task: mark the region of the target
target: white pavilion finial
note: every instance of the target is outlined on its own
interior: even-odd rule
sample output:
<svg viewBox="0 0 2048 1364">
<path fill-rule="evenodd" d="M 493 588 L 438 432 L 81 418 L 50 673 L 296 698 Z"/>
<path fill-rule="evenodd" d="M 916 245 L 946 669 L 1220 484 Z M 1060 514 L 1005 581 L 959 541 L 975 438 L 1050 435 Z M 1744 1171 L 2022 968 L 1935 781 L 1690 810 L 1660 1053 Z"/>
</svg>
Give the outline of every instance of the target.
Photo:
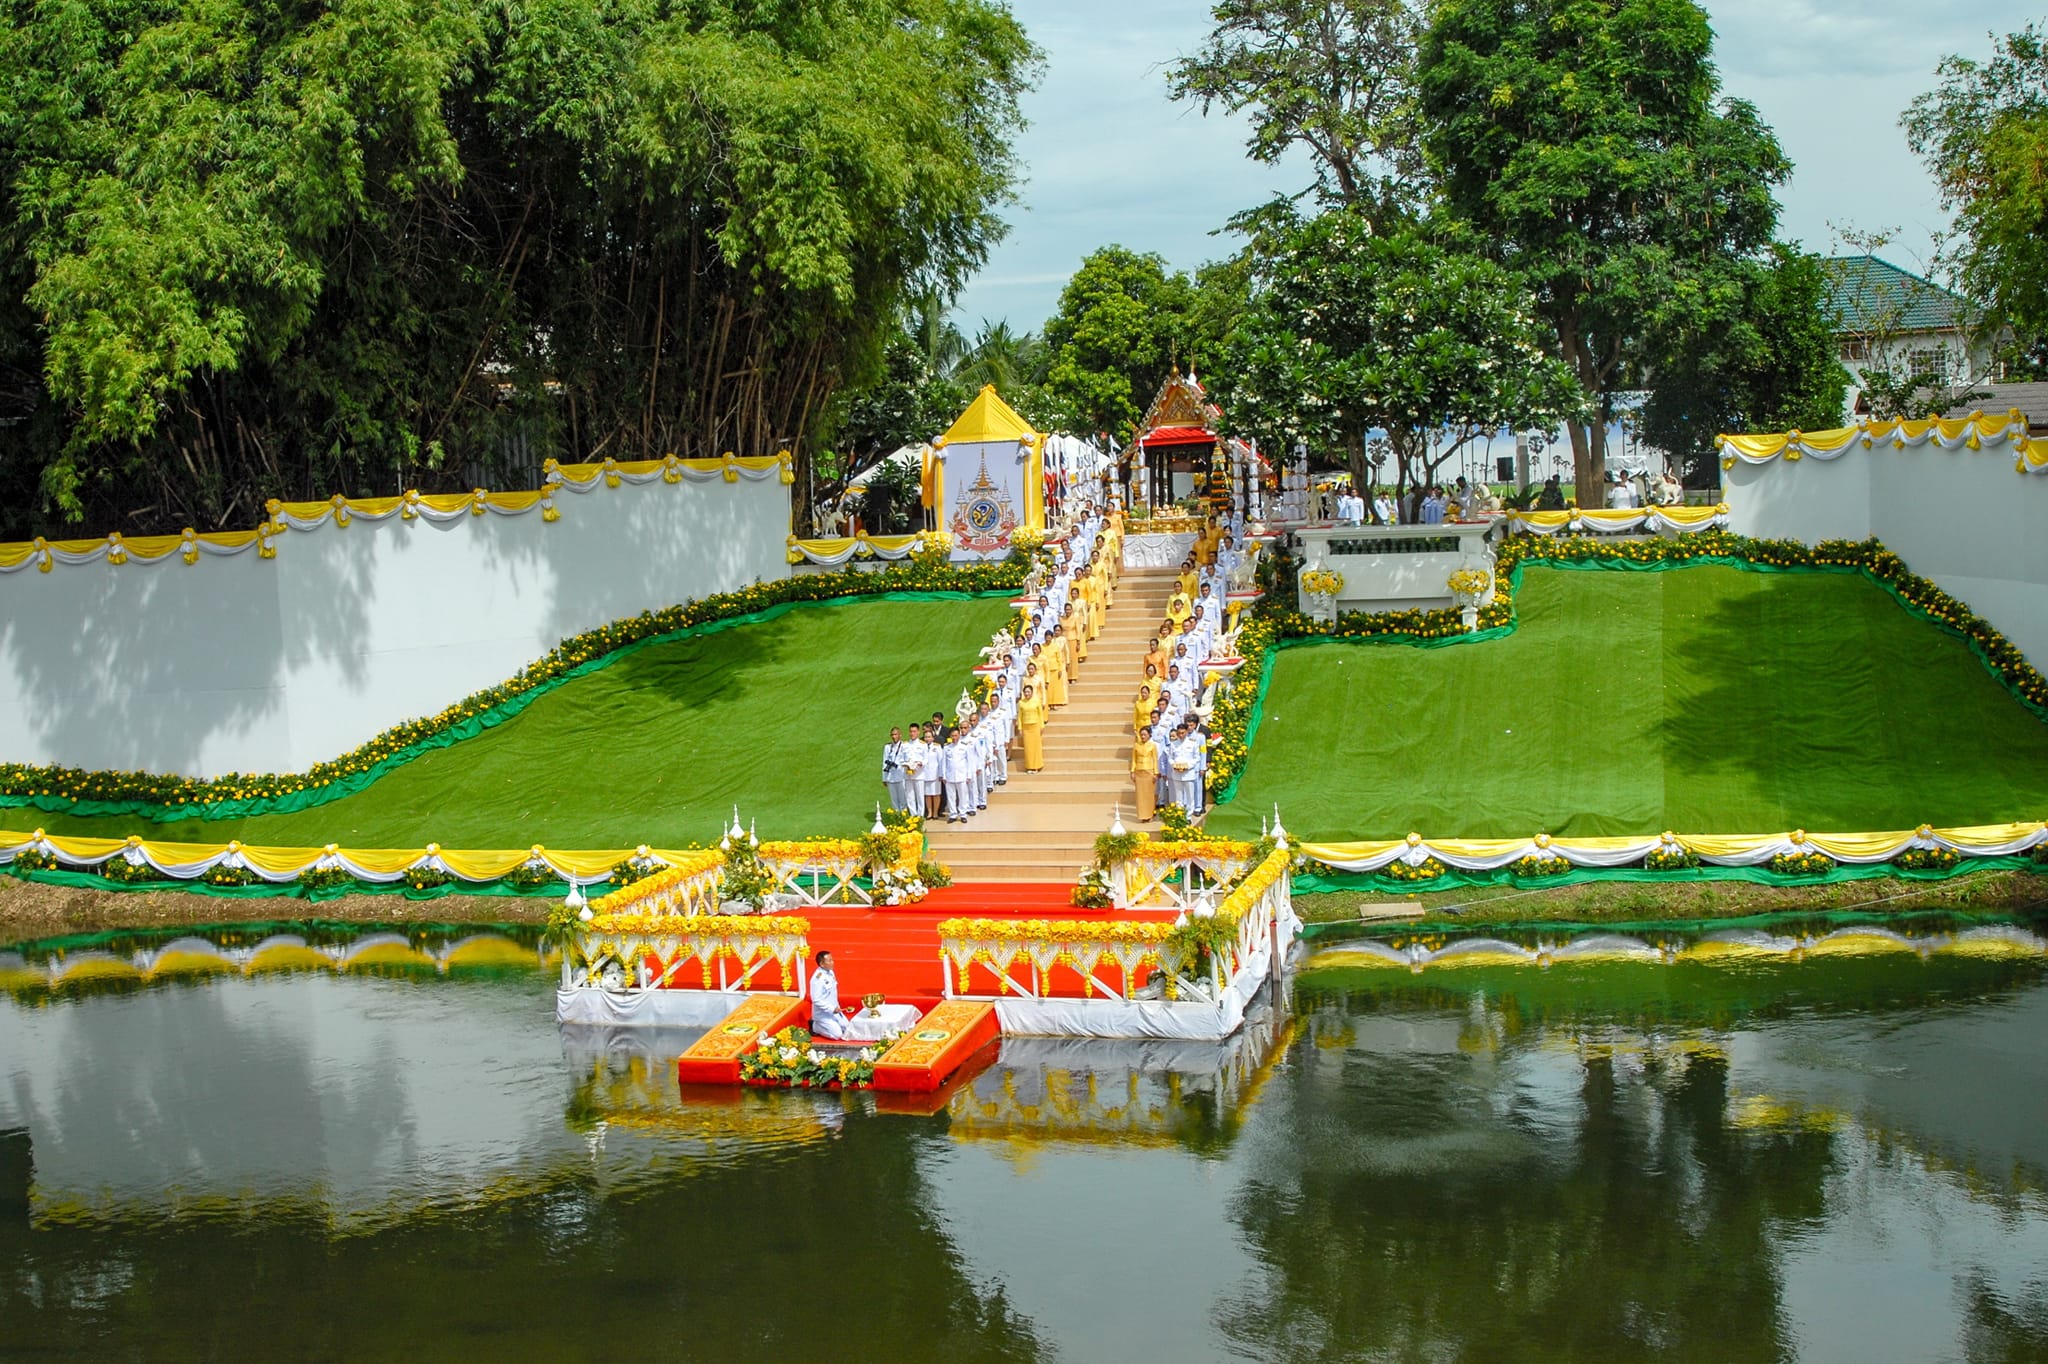
<svg viewBox="0 0 2048 1364">
<path fill-rule="evenodd" d="M 1120 800 L 1113 811 L 1113 822 L 1109 831 L 1112 836 L 1119 837 L 1125 836 L 1126 831 L 1120 820 Z"/>
</svg>

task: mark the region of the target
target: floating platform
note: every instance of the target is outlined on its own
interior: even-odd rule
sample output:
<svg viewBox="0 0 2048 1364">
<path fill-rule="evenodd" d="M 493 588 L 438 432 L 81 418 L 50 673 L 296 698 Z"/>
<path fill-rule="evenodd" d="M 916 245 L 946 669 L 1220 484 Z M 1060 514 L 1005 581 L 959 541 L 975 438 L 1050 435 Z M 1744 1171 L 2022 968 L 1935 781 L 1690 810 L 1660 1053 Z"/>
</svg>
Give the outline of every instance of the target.
<svg viewBox="0 0 2048 1364">
<path fill-rule="evenodd" d="M 756 1048 L 761 1034 L 773 1035 L 788 1027 L 809 1021 L 810 1002 L 807 998 L 779 993 L 759 993 L 750 995 L 691 1046 L 678 1060 L 677 1069 L 679 1084 L 739 1085 L 741 1058 Z"/>
<path fill-rule="evenodd" d="M 934 1091 L 980 1049 L 998 1037 L 1001 1031 L 995 1008 L 985 1001 L 948 1000 L 937 1005 L 875 1062 L 875 1090 L 926 1094 Z"/>
<path fill-rule="evenodd" d="M 914 1094 L 931 1094 L 966 1063 L 1001 1035 L 995 1007 L 980 1001 L 942 1001 L 876 1059 L 873 1089 Z M 810 1001 L 789 994 L 751 994 L 686 1050 L 676 1063 L 679 1085 L 740 1086 L 742 1059 L 757 1049 L 761 1035 L 773 1035 L 789 1027 L 808 1023 Z"/>
</svg>

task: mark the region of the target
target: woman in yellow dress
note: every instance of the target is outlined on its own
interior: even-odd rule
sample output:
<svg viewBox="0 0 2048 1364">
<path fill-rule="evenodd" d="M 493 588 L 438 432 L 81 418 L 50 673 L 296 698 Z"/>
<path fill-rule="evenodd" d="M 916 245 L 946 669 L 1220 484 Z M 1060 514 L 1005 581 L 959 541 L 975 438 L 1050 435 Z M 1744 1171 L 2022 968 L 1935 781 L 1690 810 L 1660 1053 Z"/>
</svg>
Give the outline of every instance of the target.
<svg viewBox="0 0 2048 1364">
<path fill-rule="evenodd" d="M 1028 681 L 1023 685 L 1018 704 L 1018 728 L 1022 744 L 1024 769 L 1029 773 L 1043 770 L 1043 732 L 1047 717 L 1046 705 L 1037 695 L 1033 686 Z"/>
<path fill-rule="evenodd" d="M 1154 819 L 1158 776 L 1159 749 L 1152 738 L 1150 729 L 1141 726 L 1137 731 L 1131 752 L 1130 768 L 1134 785 L 1137 820 L 1142 823 Z"/>
<path fill-rule="evenodd" d="M 1067 704 L 1066 674 L 1066 641 L 1060 633 L 1053 633 L 1043 646 L 1039 661 L 1045 677 L 1044 703 L 1050 708 L 1059 708 Z"/>
<path fill-rule="evenodd" d="M 1087 655 L 1085 627 L 1075 614 L 1075 607 L 1070 604 L 1064 612 L 1059 632 L 1067 645 L 1062 656 L 1066 666 L 1066 680 L 1070 683 L 1074 681 L 1080 663 L 1085 661 Z"/>
<path fill-rule="evenodd" d="M 1147 725 L 1153 708 L 1159 697 L 1161 686 L 1156 668 L 1148 663 L 1145 670 L 1145 677 L 1136 695 L 1134 707 L 1134 729 L 1143 730 Z"/>
</svg>

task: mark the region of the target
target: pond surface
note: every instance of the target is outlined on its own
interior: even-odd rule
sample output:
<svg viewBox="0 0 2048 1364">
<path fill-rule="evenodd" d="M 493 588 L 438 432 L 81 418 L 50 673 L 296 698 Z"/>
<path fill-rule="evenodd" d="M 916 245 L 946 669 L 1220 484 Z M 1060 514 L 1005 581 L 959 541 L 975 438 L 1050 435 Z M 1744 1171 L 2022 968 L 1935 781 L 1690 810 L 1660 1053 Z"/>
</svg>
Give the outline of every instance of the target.
<svg viewBox="0 0 2048 1364">
<path fill-rule="evenodd" d="M 671 1062 L 694 1034 L 558 1029 L 531 947 L 459 937 L 340 958 L 221 934 L 204 944 L 0 958 L 0 1357 L 180 1358 L 1201 1359 L 2012 1359 L 2048 1357 L 2048 949 L 2032 924 L 1991 944 L 1760 955 L 1387 969 L 1334 953 L 1302 971 L 1290 1000 L 1226 1045 L 1017 1042 L 934 1113 L 896 1111 L 876 1095 L 679 1094 Z"/>
</svg>

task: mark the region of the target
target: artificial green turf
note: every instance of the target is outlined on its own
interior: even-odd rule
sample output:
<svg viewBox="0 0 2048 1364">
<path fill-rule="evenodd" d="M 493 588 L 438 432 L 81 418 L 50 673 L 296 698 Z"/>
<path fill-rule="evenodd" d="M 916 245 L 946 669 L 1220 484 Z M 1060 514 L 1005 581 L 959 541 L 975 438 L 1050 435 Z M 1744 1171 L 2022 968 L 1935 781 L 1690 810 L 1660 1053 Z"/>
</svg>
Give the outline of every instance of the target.
<svg viewBox="0 0 2048 1364">
<path fill-rule="evenodd" d="M 418 847 L 431 840 L 449 848 L 504 848 L 539 843 L 566 849 L 713 842 L 737 805 L 765 839 L 865 830 L 882 790 L 879 757 L 889 729 L 941 708 L 951 715 L 980 647 L 1010 614 L 1000 597 L 942 602 L 864 602 L 800 607 L 774 621 L 651 646 L 538 698 L 526 711 L 481 735 L 423 755 L 351 796 L 291 814 L 159 824 L 25 812 L 51 832 L 121 836 L 139 830 L 153 839 L 293 846 Z"/>
<path fill-rule="evenodd" d="M 1566 571 L 1530 566 L 1517 597 L 1520 629 L 1505 638 L 1446 648 L 1328 643 L 1278 653 L 1261 721 L 1237 797 L 1217 808 L 1208 825 L 1219 832 L 1252 832 L 1277 801 L 1289 830 L 1306 838 L 1525 837 L 1539 831 L 1575 835 L 1877 831 L 2038 819 L 2048 812 L 2048 727 L 2025 711 L 1959 641 L 1912 617 L 1879 587 L 1855 574 L 1759 574 L 1712 566 L 1651 573 Z"/>
</svg>

